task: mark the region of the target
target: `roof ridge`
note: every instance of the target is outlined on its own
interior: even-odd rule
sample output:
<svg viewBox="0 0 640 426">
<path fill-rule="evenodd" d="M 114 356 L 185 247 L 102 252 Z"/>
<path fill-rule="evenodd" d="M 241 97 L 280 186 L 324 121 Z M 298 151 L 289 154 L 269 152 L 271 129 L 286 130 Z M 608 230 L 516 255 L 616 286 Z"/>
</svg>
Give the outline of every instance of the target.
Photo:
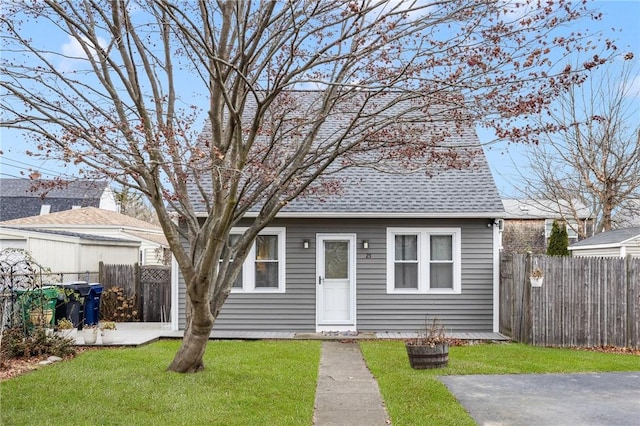
<svg viewBox="0 0 640 426">
<path fill-rule="evenodd" d="M 34 225 L 94 225 L 130 226 L 146 230 L 162 230 L 159 226 L 151 224 L 142 220 L 117 212 L 90 206 L 77 209 L 66 210 L 50 213 L 46 215 L 33 216 L 0 222 L 0 225 Z M 88 219 L 94 219 L 82 221 L 81 218 Z"/>
</svg>

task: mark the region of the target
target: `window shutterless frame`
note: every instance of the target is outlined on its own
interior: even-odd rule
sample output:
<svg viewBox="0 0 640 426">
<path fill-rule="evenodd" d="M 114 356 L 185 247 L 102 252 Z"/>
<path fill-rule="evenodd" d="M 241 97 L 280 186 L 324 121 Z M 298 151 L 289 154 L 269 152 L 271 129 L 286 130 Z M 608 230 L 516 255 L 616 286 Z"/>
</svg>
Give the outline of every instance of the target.
<svg viewBox="0 0 640 426">
<path fill-rule="evenodd" d="M 286 247 L 286 228 L 282 227 L 267 227 L 260 232 L 259 236 L 268 237 L 260 239 L 260 242 L 254 241 L 245 261 L 241 272 L 242 276 L 242 287 L 232 287 L 231 293 L 244 293 L 248 292 L 263 293 L 284 293 L 286 290 L 286 255 L 285 251 Z M 233 228 L 230 235 L 241 234 L 246 230 L 243 228 Z"/>
<path fill-rule="evenodd" d="M 461 228 L 387 228 L 387 294 L 461 294 Z M 401 273 L 410 276 L 416 272 L 409 273 L 410 268 L 415 269 L 414 264 L 412 251 L 398 246 L 415 236 L 417 247 L 417 285 L 407 285 L 414 279 L 396 276 Z M 451 285 L 447 286 L 449 273 L 451 277 Z"/>
</svg>

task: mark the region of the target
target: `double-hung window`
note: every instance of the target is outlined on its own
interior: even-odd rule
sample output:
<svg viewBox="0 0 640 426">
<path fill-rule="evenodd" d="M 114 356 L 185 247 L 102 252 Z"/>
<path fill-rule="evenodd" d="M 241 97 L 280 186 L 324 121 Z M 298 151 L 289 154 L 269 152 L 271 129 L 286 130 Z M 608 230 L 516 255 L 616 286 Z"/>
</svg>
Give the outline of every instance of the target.
<svg viewBox="0 0 640 426">
<path fill-rule="evenodd" d="M 243 271 L 240 271 L 237 277 L 232 286 L 232 288 L 236 288 L 243 289 Z M 240 238 L 241 234 L 230 234 L 229 239 L 229 246 L 234 246 Z M 220 262 L 222 262 L 226 255 L 226 246 L 222 253 L 221 257 Z M 229 262 L 233 262 L 234 258 L 230 257 Z"/>
<path fill-rule="evenodd" d="M 578 231 L 579 227 L 577 221 L 573 219 L 566 219 L 568 221 L 558 220 L 559 225 L 564 226 L 570 243 L 574 242 L 578 240 Z M 550 219 L 545 219 L 545 237 L 547 240 L 547 242 L 550 237 L 552 232 L 553 222 L 556 220 Z"/>
<path fill-rule="evenodd" d="M 459 228 L 387 228 L 387 293 L 461 293 L 461 232 Z"/>
<path fill-rule="evenodd" d="M 242 270 L 232 287 L 232 292 L 285 292 L 285 228 L 265 228 L 259 233 L 254 242 L 243 265 Z M 233 228 L 230 237 L 233 244 L 244 230 Z"/>
</svg>

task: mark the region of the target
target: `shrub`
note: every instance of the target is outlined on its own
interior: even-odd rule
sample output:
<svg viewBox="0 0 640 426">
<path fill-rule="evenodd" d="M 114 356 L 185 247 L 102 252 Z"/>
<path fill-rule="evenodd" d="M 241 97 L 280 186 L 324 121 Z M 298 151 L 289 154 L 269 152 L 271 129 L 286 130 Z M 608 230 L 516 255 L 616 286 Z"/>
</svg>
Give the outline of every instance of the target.
<svg viewBox="0 0 640 426">
<path fill-rule="evenodd" d="M 117 322 L 134 321 L 138 321 L 138 312 L 136 309 L 136 304 L 137 300 L 136 296 L 126 296 L 124 293 L 124 289 L 119 287 L 113 287 L 103 291 L 100 302 L 100 319 L 104 321 L 112 321 Z"/>
<path fill-rule="evenodd" d="M 552 256 L 567 256 L 570 254 L 568 250 L 568 236 L 565 225 L 558 222 L 559 221 L 554 221 L 552 226 L 552 230 L 549 239 L 547 250 L 547 255 Z"/>
<path fill-rule="evenodd" d="M 10 328 L 5 330 L 2 337 L 2 346 L 0 349 L 0 358 L 5 359 L 49 355 L 64 357 L 70 355 L 74 355 L 76 352 L 74 340 L 58 336 L 54 334 L 48 334 L 45 328 L 37 327 L 32 330 L 29 334 L 25 334 L 23 328 L 18 326 Z"/>
</svg>

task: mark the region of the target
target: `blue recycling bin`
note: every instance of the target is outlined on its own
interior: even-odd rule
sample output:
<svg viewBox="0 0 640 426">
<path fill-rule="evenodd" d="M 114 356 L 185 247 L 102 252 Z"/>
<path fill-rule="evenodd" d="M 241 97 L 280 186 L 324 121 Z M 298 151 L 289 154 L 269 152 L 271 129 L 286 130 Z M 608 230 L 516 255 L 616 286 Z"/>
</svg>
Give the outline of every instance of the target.
<svg viewBox="0 0 640 426">
<path fill-rule="evenodd" d="M 91 325 L 98 324 L 100 317 L 100 298 L 103 291 L 103 286 L 98 283 L 89 283 L 89 295 L 85 298 L 84 307 L 84 311 L 85 325 Z"/>
</svg>

